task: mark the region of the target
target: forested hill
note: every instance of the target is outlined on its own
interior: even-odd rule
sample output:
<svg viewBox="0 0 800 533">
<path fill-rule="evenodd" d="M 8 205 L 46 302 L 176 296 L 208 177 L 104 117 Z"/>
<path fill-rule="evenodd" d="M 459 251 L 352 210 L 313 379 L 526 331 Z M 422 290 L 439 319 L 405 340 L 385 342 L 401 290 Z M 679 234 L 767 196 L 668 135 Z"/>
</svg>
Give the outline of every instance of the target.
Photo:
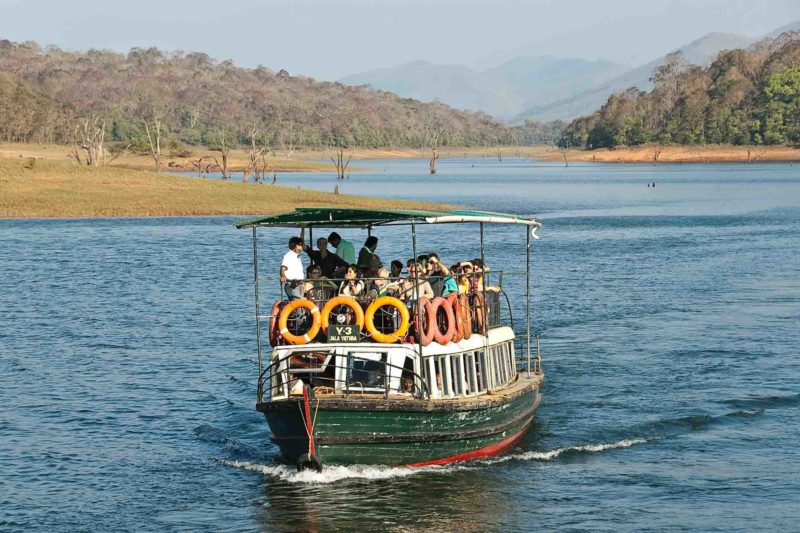
<svg viewBox="0 0 800 533">
<path fill-rule="evenodd" d="M 634 88 L 611 96 L 601 109 L 591 115 L 574 120 L 566 129 L 560 141 L 561 146 L 596 148 L 650 143 L 707 144 L 800 144 L 800 32 L 789 32 L 772 41 L 763 41 L 746 50 L 722 51 L 708 68 L 687 64 L 679 54 L 670 55 L 666 63 L 656 69 L 653 79 L 654 87 L 649 93 Z"/>
<path fill-rule="evenodd" d="M 237 67 L 230 61 L 216 61 L 203 53 L 164 52 L 155 48 L 134 48 L 127 54 L 101 50 L 70 52 L 51 47 L 44 49 L 32 42 L 18 43 L 0 39 L 0 139 L 7 141 L 70 143 L 78 120 L 99 117 L 106 122 L 107 140 L 145 145 L 144 120 L 152 122 L 157 117 L 163 123 L 168 141 L 190 144 L 214 145 L 222 133 L 234 142 L 247 143 L 256 129 L 261 142 L 276 148 L 340 146 L 378 147 L 423 145 L 431 131 L 442 131 L 438 144 L 459 146 L 514 143 L 514 131 L 484 114 L 458 111 L 439 103 L 425 103 L 365 87 L 353 87 L 295 76 L 261 67 L 250 69 Z"/>
</svg>

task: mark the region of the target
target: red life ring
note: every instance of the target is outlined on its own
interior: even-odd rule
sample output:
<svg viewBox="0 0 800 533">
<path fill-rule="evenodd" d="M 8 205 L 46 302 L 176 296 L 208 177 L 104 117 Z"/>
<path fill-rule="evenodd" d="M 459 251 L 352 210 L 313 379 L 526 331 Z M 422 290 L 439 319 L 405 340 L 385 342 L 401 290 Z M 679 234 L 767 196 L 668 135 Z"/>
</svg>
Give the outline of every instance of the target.
<svg viewBox="0 0 800 533">
<path fill-rule="evenodd" d="M 464 337 L 464 311 L 460 304 L 458 296 L 456 293 L 451 293 L 445 298 L 453 311 L 456 326 L 455 333 L 452 340 L 455 342 L 460 342 Z"/>
<path fill-rule="evenodd" d="M 277 300 L 273 305 L 270 314 L 269 330 L 268 334 L 270 345 L 275 348 L 279 343 L 281 338 L 280 331 L 278 327 L 278 320 L 280 312 L 285 303 L 279 300 Z"/>
<path fill-rule="evenodd" d="M 413 309 L 413 322 L 415 331 L 415 335 L 419 336 L 419 341 L 422 346 L 428 346 L 434 339 L 436 329 L 435 316 L 430 300 L 426 297 L 421 297 L 418 304 L 421 306 L 421 313 L 418 313 L 416 308 Z M 420 328 L 419 321 L 419 314 L 422 315 L 423 328 Z"/>
<path fill-rule="evenodd" d="M 435 297 L 431 304 L 433 309 L 432 313 L 434 317 L 434 339 L 440 344 L 444 345 L 450 342 L 454 338 L 456 326 L 452 307 L 444 297 Z M 438 315 L 440 310 L 443 312 L 447 323 L 444 333 L 439 326 Z"/>
</svg>

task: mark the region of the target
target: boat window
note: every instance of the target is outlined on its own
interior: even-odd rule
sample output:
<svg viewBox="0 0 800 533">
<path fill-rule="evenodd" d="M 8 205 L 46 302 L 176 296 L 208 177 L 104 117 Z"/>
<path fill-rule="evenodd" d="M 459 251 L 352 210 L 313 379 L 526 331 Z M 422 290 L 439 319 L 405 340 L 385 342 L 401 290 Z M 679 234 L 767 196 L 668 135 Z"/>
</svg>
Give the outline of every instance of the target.
<svg viewBox="0 0 800 533">
<path fill-rule="evenodd" d="M 273 364 L 277 366 L 273 373 L 273 377 L 271 394 L 278 395 L 301 394 L 303 385 L 308 385 L 313 388 L 321 386 L 331 387 L 335 386 L 335 365 L 332 360 L 334 354 L 332 350 L 320 350 L 299 349 L 286 352 L 282 352 Z"/>
<path fill-rule="evenodd" d="M 475 357 L 474 352 L 468 352 L 463 355 L 467 384 L 467 394 L 476 394 L 478 390 L 477 384 L 478 380 L 477 379 Z"/>
<path fill-rule="evenodd" d="M 467 386 L 464 374 L 464 353 L 459 353 L 451 356 L 451 360 L 453 380 L 453 390 L 456 395 L 462 396 L 467 394 Z"/>
<path fill-rule="evenodd" d="M 476 361 L 475 365 L 478 382 L 477 390 L 480 392 L 486 391 L 489 387 L 487 367 L 487 362 L 486 351 L 480 350 L 476 352 Z"/>
<path fill-rule="evenodd" d="M 386 367 L 387 353 L 350 352 L 348 355 L 348 380 L 347 387 L 350 389 L 384 389 L 388 386 Z"/>
<path fill-rule="evenodd" d="M 446 355 L 437 357 L 436 365 L 437 369 L 437 383 L 443 396 L 453 396 L 452 387 L 452 371 L 450 367 L 450 357 Z"/>
</svg>

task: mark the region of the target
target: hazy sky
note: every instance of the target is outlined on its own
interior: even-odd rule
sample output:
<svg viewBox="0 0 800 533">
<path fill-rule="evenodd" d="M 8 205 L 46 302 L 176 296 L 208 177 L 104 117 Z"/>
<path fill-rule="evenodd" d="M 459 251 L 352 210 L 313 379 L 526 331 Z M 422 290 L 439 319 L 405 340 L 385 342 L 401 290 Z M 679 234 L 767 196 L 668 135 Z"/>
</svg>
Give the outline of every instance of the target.
<svg viewBox="0 0 800 533">
<path fill-rule="evenodd" d="M 0 0 L 0 37 L 18 41 L 31 40 L 68 49 L 104 48 L 125 51 L 134 46 L 203 51 L 218 59 L 231 59 L 242 66 L 262 65 L 322 79 L 335 79 L 366 69 L 389 66 L 416 59 L 481 67 L 491 66 L 513 56 L 544 54 L 592 59 L 608 59 L 633 65 L 643 63 L 714 30 L 757 36 L 800 18 L 800 0 L 530 0 L 526 1 L 454 0 L 340 0 L 329 2 L 318 0 L 250 1 L 234 0 L 154 1 L 73 0 L 69 1 Z"/>
</svg>

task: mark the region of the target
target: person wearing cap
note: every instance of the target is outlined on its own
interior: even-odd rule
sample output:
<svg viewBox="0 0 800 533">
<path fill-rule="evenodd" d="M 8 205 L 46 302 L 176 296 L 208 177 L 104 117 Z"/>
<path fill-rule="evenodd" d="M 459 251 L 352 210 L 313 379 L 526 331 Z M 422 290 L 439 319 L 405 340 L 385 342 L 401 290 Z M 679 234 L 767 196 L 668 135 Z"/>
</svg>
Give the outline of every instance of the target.
<svg viewBox="0 0 800 533">
<path fill-rule="evenodd" d="M 328 237 L 328 243 L 336 248 L 336 255 L 349 265 L 356 263 L 355 249 L 353 244 L 349 241 L 341 238 L 341 236 L 336 232 L 332 232 Z"/>
</svg>

